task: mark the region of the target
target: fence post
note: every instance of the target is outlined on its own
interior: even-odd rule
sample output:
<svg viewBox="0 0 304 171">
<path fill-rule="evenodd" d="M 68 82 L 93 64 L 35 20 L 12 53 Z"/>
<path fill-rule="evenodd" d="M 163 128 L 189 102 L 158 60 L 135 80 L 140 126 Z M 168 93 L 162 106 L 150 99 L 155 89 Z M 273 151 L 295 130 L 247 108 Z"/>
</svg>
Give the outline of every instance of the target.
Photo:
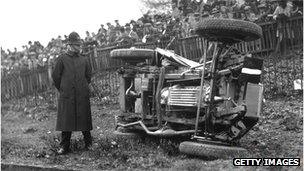
<svg viewBox="0 0 304 171">
<path fill-rule="evenodd" d="M 50 89 L 52 86 L 52 65 L 50 63 L 47 65 L 48 79 L 49 85 L 48 85 Z"/>
</svg>

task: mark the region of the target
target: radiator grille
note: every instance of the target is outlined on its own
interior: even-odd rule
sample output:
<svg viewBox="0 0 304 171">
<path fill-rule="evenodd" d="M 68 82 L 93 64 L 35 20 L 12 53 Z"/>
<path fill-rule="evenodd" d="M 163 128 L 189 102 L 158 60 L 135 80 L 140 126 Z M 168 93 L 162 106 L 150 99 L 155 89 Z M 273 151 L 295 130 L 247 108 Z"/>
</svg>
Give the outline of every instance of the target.
<svg viewBox="0 0 304 171">
<path fill-rule="evenodd" d="M 169 88 L 169 94 L 168 101 L 168 105 L 173 106 L 186 106 L 193 107 L 197 106 L 198 101 L 199 89 L 195 88 L 187 89 L 173 88 Z M 201 106 L 204 107 L 205 105 L 203 102 Z"/>
</svg>

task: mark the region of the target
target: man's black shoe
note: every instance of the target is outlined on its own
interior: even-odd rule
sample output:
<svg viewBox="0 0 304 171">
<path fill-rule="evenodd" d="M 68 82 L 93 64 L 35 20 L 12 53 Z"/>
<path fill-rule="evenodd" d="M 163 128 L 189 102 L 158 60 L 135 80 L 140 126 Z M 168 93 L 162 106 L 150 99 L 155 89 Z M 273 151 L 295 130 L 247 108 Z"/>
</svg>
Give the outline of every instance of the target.
<svg viewBox="0 0 304 171">
<path fill-rule="evenodd" d="M 89 143 L 85 144 L 85 145 L 84 149 L 87 150 L 93 149 L 92 148 L 92 143 Z"/>
<path fill-rule="evenodd" d="M 85 148 L 88 149 L 92 146 L 92 138 L 90 137 L 84 140 L 85 142 Z"/>
<path fill-rule="evenodd" d="M 64 155 L 69 153 L 70 151 L 70 149 L 66 149 L 61 147 L 60 149 L 59 147 L 59 150 L 57 152 L 58 155 Z"/>
</svg>

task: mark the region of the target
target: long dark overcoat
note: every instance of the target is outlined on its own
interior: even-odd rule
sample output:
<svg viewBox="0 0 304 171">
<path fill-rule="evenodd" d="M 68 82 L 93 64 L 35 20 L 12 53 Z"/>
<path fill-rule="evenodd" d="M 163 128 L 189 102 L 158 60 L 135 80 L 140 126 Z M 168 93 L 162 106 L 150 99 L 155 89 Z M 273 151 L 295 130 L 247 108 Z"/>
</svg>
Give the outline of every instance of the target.
<svg viewBox="0 0 304 171">
<path fill-rule="evenodd" d="M 91 80 L 91 68 L 87 59 L 87 58 L 79 54 L 66 53 L 58 57 L 53 71 L 52 76 L 55 86 L 58 90 L 60 94 L 58 101 L 58 109 L 56 129 L 58 131 L 87 131 L 92 130 L 92 124 L 90 104 L 89 97 L 89 84 Z"/>
</svg>

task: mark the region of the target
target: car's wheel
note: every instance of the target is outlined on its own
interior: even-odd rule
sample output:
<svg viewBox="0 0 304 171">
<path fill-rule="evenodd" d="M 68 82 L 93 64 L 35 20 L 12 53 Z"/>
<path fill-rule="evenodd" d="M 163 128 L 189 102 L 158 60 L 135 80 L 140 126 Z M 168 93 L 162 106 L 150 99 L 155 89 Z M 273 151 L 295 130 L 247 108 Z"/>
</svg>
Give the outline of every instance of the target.
<svg viewBox="0 0 304 171">
<path fill-rule="evenodd" d="M 197 34 L 208 39 L 212 41 L 218 41 L 231 44 L 236 43 L 242 41 L 251 41 L 256 40 L 262 37 L 262 28 L 258 25 L 252 22 L 244 21 L 242 20 L 230 19 L 210 18 L 206 18 L 208 19 L 204 19 L 197 24 L 195 29 Z"/>
<path fill-rule="evenodd" d="M 239 157 L 245 157 L 248 152 L 246 149 L 239 147 L 231 146 L 227 146 L 215 144 L 209 144 L 198 142 L 194 142 L 184 141 L 186 142 L 182 142 L 179 147 L 180 152 L 185 154 L 190 155 L 204 157 L 210 159 L 219 159 L 219 158 L 223 159 Z"/>
<path fill-rule="evenodd" d="M 136 63 L 143 62 L 147 59 L 152 59 L 155 55 L 155 51 L 150 49 L 114 49 L 116 50 L 112 50 L 110 54 L 111 58 L 116 59 L 120 59 L 126 62 Z"/>
</svg>

